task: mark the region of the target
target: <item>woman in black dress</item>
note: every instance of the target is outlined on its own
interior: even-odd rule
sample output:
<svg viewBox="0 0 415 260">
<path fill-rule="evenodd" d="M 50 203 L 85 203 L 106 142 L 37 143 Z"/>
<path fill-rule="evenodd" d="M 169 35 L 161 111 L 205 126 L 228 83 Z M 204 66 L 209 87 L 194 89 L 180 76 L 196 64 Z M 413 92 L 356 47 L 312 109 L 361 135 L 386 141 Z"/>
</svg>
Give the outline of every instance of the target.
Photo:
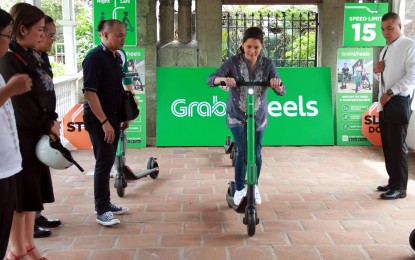
<svg viewBox="0 0 415 260">
<path fill-rule="evenodd" d="M 12 98 L 12 102 L 15 113 L 17 129 L 22 157 L 22 171 L 17 174 L 17 200 L 10 237 L 10 251 L 7 259 L 43 259 L 34 245 L 33 233 L 34 229 L 35 211 L 43 210 L 43 203 L 49 203 L 55 201 L 49 167 L 41 163 L 36 157 L 35 148 L 38 140 L 44 134 L 49 134 L 52 139 L 56 139 L 59 135 L 59 125 L 55 111 L 56 103 L 56 98 L 53 85 L 33 55 L 33 49 L 43 36 L 44 13 L 37 7 L 24 3 L 18 3 L 11 8 L 10 13 L 14 20 L 12 34 L 16 37 L 9 45 L 9 52 L 0 59 L 0 72 L 6 81 L 16 73 L 28 73 L 33 82 L 32 91 Z"/>
</svg>

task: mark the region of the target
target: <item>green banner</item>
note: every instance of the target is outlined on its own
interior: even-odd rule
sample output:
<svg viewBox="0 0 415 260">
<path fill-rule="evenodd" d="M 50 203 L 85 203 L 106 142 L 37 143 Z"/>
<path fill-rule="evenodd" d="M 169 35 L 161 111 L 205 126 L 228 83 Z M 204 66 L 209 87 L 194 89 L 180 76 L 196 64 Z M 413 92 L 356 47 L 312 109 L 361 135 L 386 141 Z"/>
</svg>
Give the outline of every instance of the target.
<svg viewBox="0 0 415 260">
<path fill-rule="evenodd" d="M 225 144 L 226 137 L 232 134 L 226 126 L 226 119 L 225 112 L 228 93 L 219 87 L 210 88 L 206 85 L 207 77 L 218 68 L 172 68 L 162 67 L 157 69 L 157 107 L 156 126 L 157 146 L 221 146 Z M 330 68 L 323 68 L 279 68 L 278 71 L 287 89 L 287 95 L 280 97 L 268 89 L 268 97 L 269 125 L 264 134 L 263 145 L 334 145 L 334 129 L 332 111 L 332 102 Z"/>
<path fill-rule="evenodd" d="M 381 19 L 384 14 L 388 12 L 388 3 L 345 3 L 344 22 L 344 46 L 385 46 L 385 40 L 382 35 L 381 24 Z"/>
<path fill-rule="evenodd" d="M 126 132 L 127 136 L 127 148 L 141 148 L 146 147 L 146 102 L 145 79 L 145 56 L 144 49 L 140 48 L 130 48 L 126 47 L 124 50 L 126 54 L 128 67 L 128 71 L 131 72 L 138 73 L 132 77 L 133 85 L 135 96 L 139 101 L 139 106 L 140 112 L 139 116 L 135 120 L 131 122 L 129 127 Z"/>
<path fill-rule="evenodd" d="M 337 81 L 336 110 L 336 145 L 368 145 L 372 144 L 367 139 L 362 132 L 362 115 L 372 103 L 373 81 L 373 50 L 370 48 L 339 48 L 338 52 L 337 73 L 338 77 Z"/>
<path fill-rule="evenodd" d="M 94 42 L 95 46 L 100 43 L 97 30 L 98 25 L 101 20 L 116 19 L 122 22 L 125 26 L 127 35 L 126 34 L 125 46 L 137 46 L 137 23 L 136 19 L 137 15 L 136 10 L 136 1 L 130 0 L 93 0 L 93 20 Z"/>
</svg>

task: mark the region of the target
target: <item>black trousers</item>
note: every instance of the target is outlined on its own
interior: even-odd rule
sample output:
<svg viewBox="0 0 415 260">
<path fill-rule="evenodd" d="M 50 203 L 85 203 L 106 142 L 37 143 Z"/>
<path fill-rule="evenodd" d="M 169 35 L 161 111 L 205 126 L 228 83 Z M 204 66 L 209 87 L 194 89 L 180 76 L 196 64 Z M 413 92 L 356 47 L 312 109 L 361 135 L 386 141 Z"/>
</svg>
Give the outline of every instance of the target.
<svg viewBox="0 0 415 260">
<path fill-rule="evenodd" d="M 16 205 L 16 174 L 8 178 L 0 179 L 0 259 L 3 259 L 6 253 L 7 248 L 12 224 L 13 215 Z"/>
<path fill-rule="evenodd" d="M 400 190 L 406 190 L 407 186 L 408 178 L 408 148 L 406 142 L 406 138 L 407 134 L 408 124 L 402 125 L 392 124 L 385 121 L 384 117 L 384 113 L 381 111 L 379 114 L 379 121 L 381 133 L 382 146 L 385 159 L 385 164 L 389 179 L 388 183 L 391 189 Z"/>
<path fill-rule="evenodd" d="M 94 187 L 95 209 L 99 215 L 109 211 L 110 199 L 110 187 L 109 189 L 110 172 L 115 160 L 116 150 L 120 134 L 120 123 L 116 115 L 106 115 L 115 132 L 115 137 L 113 143 L 109 144 L 104 141 L 104 132 L 101 123 L 92 112 L 85 112 L 83 117 L 85 128 L 88 132 L 93 146 L 93 150 L 96 161 L 94 175 Z"/>
</svg>

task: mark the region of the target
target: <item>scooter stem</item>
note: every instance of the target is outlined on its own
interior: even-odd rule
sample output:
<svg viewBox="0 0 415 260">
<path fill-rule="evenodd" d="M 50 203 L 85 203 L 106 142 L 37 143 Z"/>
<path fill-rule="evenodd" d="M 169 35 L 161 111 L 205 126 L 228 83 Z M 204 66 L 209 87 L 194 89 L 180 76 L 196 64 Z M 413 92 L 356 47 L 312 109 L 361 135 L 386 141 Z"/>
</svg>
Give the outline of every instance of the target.
<svg viewBox="0 0 415 260">
<path fill-rule="evenodd" d="M 247 166 L 246 168 L 247 172 L 247 176 L 246 181 L 248 186 L 252 186 L 257 184 L 257 167 L 256 163 L 255 144 L 255 139 L 256 135 L 255 130 L 255 101 L 254 88 L 251 86 L 249 86 L 247 92 L 247 102 L 246 107 L 247 115 Z"/>
</svg>

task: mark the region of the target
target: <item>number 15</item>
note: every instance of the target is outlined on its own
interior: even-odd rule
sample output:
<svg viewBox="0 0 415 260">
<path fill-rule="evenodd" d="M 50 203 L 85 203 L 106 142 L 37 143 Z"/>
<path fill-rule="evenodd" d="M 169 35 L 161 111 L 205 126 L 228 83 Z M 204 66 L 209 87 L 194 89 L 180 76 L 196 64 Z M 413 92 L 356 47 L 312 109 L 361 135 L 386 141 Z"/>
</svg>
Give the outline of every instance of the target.
<svg viewBox="0 0 415 260">
<path fill-rule="evenodd" d="M 373 41 L 376 37 L 376 33 L 374 29 L 376 28 L 376 24 L 363 24 L 363 35 L 364 36 L 360 37 L 361 29 L 361 24 L 353 24 L 352 27 L 355 31 L 355 35 L 354 40 L 356 41 L 360 41 L 360 39 L 361 39 L 368 42 Z"/>
</svg>

